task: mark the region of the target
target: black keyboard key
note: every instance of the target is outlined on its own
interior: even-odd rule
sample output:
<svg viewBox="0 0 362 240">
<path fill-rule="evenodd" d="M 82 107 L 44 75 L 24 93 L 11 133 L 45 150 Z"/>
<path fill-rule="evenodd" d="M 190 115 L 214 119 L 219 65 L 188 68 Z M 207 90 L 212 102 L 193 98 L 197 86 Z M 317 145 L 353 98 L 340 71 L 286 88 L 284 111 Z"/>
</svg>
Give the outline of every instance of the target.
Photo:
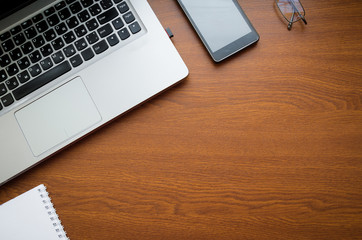
<svg viewBox="0 0 362 240">
<path fill-rule="evenodd" d="M 113 30 L 110 24 L 109 23 L 107 24 L 102 27 L 101 27 L 97 30 L 99 35 L 101 38 L 105 37 L 109 35 L 113 32 Z"/>
<path fill-rule="evenodd" d="M 124 24 L 121 18 L 119 17 L 114 20 L 112 22 L 113 25 L 116 30 L 120 29 L 125 26 L 124 25 Z"/>
<path fill-rule="evenodd" d="M 99 39 L 99 38 L 96 33 L 95 31 L 93 32 L 92 32 L 86 36 L 86 38 L 89 44 L 92 44 L 98 41 Z"/>
<path fill-rule="evenodd" d="M 60 51 L 57 52 L 51 55 L 52 58 L 55 64 L 57 64 L 63 61 L 65 58 L 62 52 Z"/>
<path fill-rule="evenodd" d="M 111 0 L 101 0 L 100 3 L 100 4 L 104 10 L 105 10 L 113 6 L 113 4 Z"/>
<path fill-rule="evenodd" d="M 64 34 L 68 30 L 65 23 L 63 22 L 61 23 L 56 26 L 55 25 L 55 29 L 58 35 L 60 35 Z"/>
<path fill-rule="evenodd" d="M 50 43 L 52 44 L 52 45 L 55 50 L 58 50 L 64 47 L 64 42 L 61 37 L 59 37 Z"/>
<path fill-rule="evenodd" d="M 83 63 L 83 61 L 79 54 L 75 55 L 74 57 L 70 58 L 70 61 L 73 67 L 77 67 Z"/>
<path fill-rule="evenodd" d="M 55 39 L 57 35 L 56 34 L 54 30 L 52 29 L 47 30 L 46 32 L 44 32 L 43 36 L 44 36 L 47 42 L 49 42 L 54 39 Z"/>
<path fill-rule="evenodd" d="M 76 53 L 76 51 L 73 45 L 70 45 L 68 46 L 64 48 L 63 47 L 63 51 L 66 57 L 70 57 Z"/>
<path fill-rule="evenodd" d="M 62 1 L 60 2 L 55 5 L 55 9 L 59 10 L 65 7 L 66 5 L 65 1 Z"/>
<path fill-rule="evenodd" d="M 14 90 L 13 93 L 16 100 L 18 100 L 22 98 L 31 93 L 62 75 L 66 73 L 71 70 L 71 66 L 68 61 L 64 61 L 64 62 L 58 65 L 51 69 L 34 79 Z"/>
<path fill-rule="evenodd" d="M 76 37 L 73 32 L 74 31 L 71 31 L 63 35 L 63 37 L 64 41 L 68 44 L 72 42 L 76 39 Z"/>
<path fill-rule="evenodd" d="M 68 26 L 69 29 L 71 29 L 79 25 L 79 23 L 78 19 L 74 16 L 66 20 L 66 22 Z"/>
<path fill-rule="evenodd" d="M 27 38 L 27 39 L 31 39 L 35 37 L 37 34 L 36 29 L 33 27 L 29 27 L 31 28 L 26 29 L 24 32 Z"/>
<path fill-rule="evenodd" d="M 54 26 L 60 22 L 60 20 L 57 14 L 54 14 L 50 16 L 47 18 L 47 21 L 50 26 Z"/>
<path fill-rule="evenodd" d="M 31 26 L 32 24 L 32 22 L 30 18 L 29 20 L 27 20 L 22 23 L 21 24 L 22 28 L 25 29 Z"/>
<path fill-rule="evenodd" d="M 26 40 L 26 39 L 23 33 L 20 33 L 16 35 L 16 37 L 15 35 L 13 39 L 16 45 L 19 46 L 19 45 L 24 43 Z"/>
<path fill-rule="evenodd" d="M 95 56 L 91 48 L 87 48 L 87 49 L 81 52 L 81 54 L 85 61 L 87 61 L 91 59 Z"/>
<path fill-rule="evenodd" d="M 37 15 L 32 18 L 33 22 L 35 23 L 43 19 L 43 15 L 41 13 Z"/>
<path fill-rule="evenodd" d="M 2 97 L 1 96 L 1 101 L 5 108 L 6 107 L 10 105 L 14 102 L 14 100 L 10 93 L 6 95 Z"/>
<path fill-rule="evenodd" d="M 70 17 L 71 15 L 71 13 L 68 8 L 65 8 L 61 10 L 58 12 L 58 14 L 60 18 L 60 19 L 64 20 Z"/>
<path fill-rule="evenodd" d="M 35 63 L 41 60 L 42 57 L 41 56 L 40 52 L 37 50 L 35 50 L 35 51 L 29 54 L 30 61 L 33 63 Z"/>
<path fill-rule="evenodd" d="M 10 32 L 6 32 L 0 35 L 0 39 L 1 41 L 5 41 L 7 39 L 11 36 Z"/>
<path fill-rule="evenodd" d="M 70 5 L 70 7 L 69 7 L 71 12 L 74 14 L 75 14 L 79 12 L 83 9 L 80 3 L 78 2 L 73 3 L 75 4 Z"/>
<path fill-rule="evenodd" d="M 40 48 L 40 52 L 42 53 L 43 57 L 46 57 L 50 55 L 53 51 L 53 50 L 50 44 L 46 44 L 46 45 Z"/>
<path fill-rule="evenodd" d="M 81 0 L 82 5 L 86 8 L 92 5 L 93 4 L 93 0 Z"/>
<path fill-rule="evenodd" d="M 22 56 L 21 50 L 19 48 L 15 48 L 17 49 L 12 50 L 9 54 L 12 60 L 15 61 L 21 58 Z"/>
<path fill-rule="evenodd" d="M 18 73 L 19 71 L 19 69 L 17 65 L 15 64 L 17 63 L 14 63 L 6 67 L 7 74 L 10 76 L 12 76 Z"/>
<path fill-rule="evenodd" d="M 2 49 L 1 48 L 0 46 L 0 56 L 4 53 Z"/>
<path fill-rule="evenodd" d="M 134 34 L 139 33 L 137 32 L 141 31 L 141 28 L 138 22 L 135 22 L 129 25 L 129 27 L 130 31 Z"/>
<path fill-rule="evenodd" d="M 77 14 L 78 17 L 81 22 L 84 22 L 88 20 L 89 18 L 90 20 L 90 15 L 88 11 L 87 10 L 83 10 L 83 11 Z"/>
<path fill-rule="evenodd" d="M 53 64 L 50 58 L 50 57 L 46 58 L 44 60 L 40 61 L 40 65 L 44 71 L 47 70 L 53 66 Z"/>
<path fill-rule="evenodd" d="M 29 57 L 24 56 L 26 57 L 24 57 L 21 59 L 17 61 L 17 63 L 21 70 L 22 70 L 29 67 L 30 66 L 30 62 L 28 58 Z"/>
<path fill-rule="evenodd" d="M 108 45 L 105 40 L 101 40 L 101 41 L 93 45 L 93 49 L 96 54 L 99 54 L 103 52 L 109 48 Z"/>
<path fill-rule="evenodd" d="M 119 4 L 118 3 L 117 7 L 121 14 L 126 13 L 129 9 L 129 8 L 126 2 L 123 2 Z"/>
<path fill-rule="evenodd" d="M 80 25 L 80 26 L 74 29 L 74 31 L 78 37 L 80 37 L 84 36 L 87 32 L 87 31 L 84 25 Z"/>
<path fill-rule="evenodd" d="M 19 25 L 15 27 L 10 30 L 11 34 L 14 35 L 20 32 L 22 29 L 20 25 Z"/>
<path fill-rule="evenodd" d="M 5 82 L 5 83 L 9 90 L 12 90 L 18 86 L 19 86 L 19 83 L 15 77 L 14 77 L 6 81 Z"/>
<path fill-rule="evenodd" d="M 17 77 L 20 82 L 20 83 L 24 83 L 28 81 L 30 79 L 30 75 L 29 75 L 28 71 L 24 70 L 26 71 L 20 72 L 22 73 L 17 74 Z"/>
<path fill-rule="evenodd" d="M 49 8 L 44 11 L 44 15 L 46 16 L 50 16 L 51 14 L 55 13 L 55 11 L 54 7 L 51 7 Z"/>
<path fill-rule="evenodd" d="M 82 39 L 77 40 L 74 44 L 77 50 L 80 51 L 86 48 L 87 46 L 87 44 L 84 38 L 80 38 Z"/>
<path fill-rule="evenodd" d="M 7 89 L 4 83 L 1 83 L 0 86 L 0 96 L 2 96 L 7 93 L 8 90 Z"/>
<path fill-rule="evenodd" d="M 33 46 L 29 40 L 28 42 L 27 42 L 21 46 L 21 50 L 22 50 L 24 54 L 27 54 L 33 51 L 34 50 Z"/>
<path fill-rule="evenodd" d="M 128 38 L 129 36 L 130 38 L 130 34 L 128 30 L 126 29 L 128 28 L 125 28 L 121 29 L 119 32 L 118 30 L 118 34 L 122 41 L 123 40 L 124 40 Z"/>
<path fill-rule="evenodd" d="M 95 3 L 97 4 L 95 4 L 89 8 L 89 10 L 92 16 L 95 16 L 101 13 L 102 11 L 100 6 L 98 5 L 100 4 Z"/>
<path fill-rule="evenodd" d="M 31 76 L 34 77 L 38 76 L 41 72 L 41 69 L 39 64 L 36 64 L 28 68 L 28 70 Z"/>
<path fill-rule="evenodd" d="M 2 56 L 0 56 L 0 66 L 3 67 L 4 67 L 11 63 L 10 57 L 6 54 Z"/>
<path fill-rule="evenodd" d="M 7 79 L 7 75 L 5 71 L 6 70 L 1 69 L 3 70 L 0 70 L 0 82 L 2 82 Z"/>
<path fill-rule="evenodd" d="M 12 40 L 10 39 L 8 40 L 4 41 L 6 42 L 1 43 L 1 45 L 4 51 L 7 52 L 13 49 L 15 46 Z"/>
<path fill-rule="evenodd" d="M 35 25 L 35 26 L 39 33 L 41 33 L 48 29 L 48 25 L 46 21 L 44 20 L 41 21 Z"/>
<path fill-rule="evenodd" d="M 124 13 L 123 18 L 127 24 L 128 24 L 134 21 L 135 19 L 135 18 L 132 12 L 129 12 L 125 14 Z"/>
<path fill-rule="evenodd" d="M 43 36 L 40 35 L 32 39 L 32 41 L 33 45 L 37 48 L 43 46 L 45 44 L 45 40 L 44 40 Z"/>
<path fill-rule="evenodd" d="M 110 9 L 105 12 L 100 14 L 97 18 L 100 24 L 103 24 L 108 22 L 112 20 L 118 16 L 118 11 L 117 13 L 116 7 L 115 9 L 114 7 Z"/>
<path fill-rule="evenodd" d="M 96 20 L 94 19 L 92 19 L 88 21 L 87 20 L 86 25 L 89 31 L 91 31 L 95 29 L 99 26 Z"/>
</svg>

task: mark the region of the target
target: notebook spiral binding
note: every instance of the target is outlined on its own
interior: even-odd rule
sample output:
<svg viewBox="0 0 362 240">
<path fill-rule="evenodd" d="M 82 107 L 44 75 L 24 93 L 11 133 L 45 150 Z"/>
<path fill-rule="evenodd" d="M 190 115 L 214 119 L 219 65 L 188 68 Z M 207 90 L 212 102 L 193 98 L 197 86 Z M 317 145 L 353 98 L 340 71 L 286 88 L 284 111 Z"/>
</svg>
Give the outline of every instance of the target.
<svg viewBox="0 0 362 240">
<path fill-rule="evenodd" d="M 69 240 L 69 238 L 67 237 L 60 220 L 52 203 L 51 200 L 50 196 L 49 196 L 45 186 L 44 185 L 40 188 L 38 188 L 38 191 L 42 199 L 42 203 L 43 203 L 49 217 L 52 222 L 54 228 L 56 232 L 59 239 Z"/>
</svg>

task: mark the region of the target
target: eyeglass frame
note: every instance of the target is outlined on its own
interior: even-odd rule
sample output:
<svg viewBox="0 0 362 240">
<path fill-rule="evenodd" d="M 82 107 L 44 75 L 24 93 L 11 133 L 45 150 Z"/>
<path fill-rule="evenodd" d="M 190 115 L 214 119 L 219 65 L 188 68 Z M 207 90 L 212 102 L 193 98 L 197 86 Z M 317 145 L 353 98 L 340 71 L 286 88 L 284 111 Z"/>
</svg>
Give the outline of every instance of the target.
<svg viewBox="0 0 362 240">
<path fill-rule="evenodd" d="M 286 17 L 280 8 L 278 4 L 278 0 L 275 0 L 275 2 L 279 10 L 282 15 L 289 23 L 287 28 L 289 29 L 287 30 L 291 30 L 292 26 L 292 24 L 302 19 L 302 20 L 307 26 L 307 22 L 305 18 L 300 12 L 295 5 L 293 1 L 294 0 L 286 0 L 292 5 L 293 9 L 293 12 L 291 20 L 287 19 Z M 298 14 L 300 18 L 294 21 L 294 16 L 296 12 Z M 302 8 L 304 13 L 305 13 L 305 10 L 301 2 L 298 0 L 299 3 Z"/>
</svg>

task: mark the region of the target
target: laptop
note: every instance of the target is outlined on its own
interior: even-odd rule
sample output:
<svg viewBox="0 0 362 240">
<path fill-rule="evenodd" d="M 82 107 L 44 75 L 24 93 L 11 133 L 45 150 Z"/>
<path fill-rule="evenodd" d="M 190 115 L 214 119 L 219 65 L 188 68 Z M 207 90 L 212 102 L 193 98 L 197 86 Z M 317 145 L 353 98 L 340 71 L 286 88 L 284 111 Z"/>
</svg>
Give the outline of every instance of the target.
<svg viewBox="0 0 362 240">
<path fill-rule="evenodd" d="M 11 0 L 1 6 L 0 13 L 0 177 L 0 185 L 6 182 L 54 154 L 73 142 L 166 89 L 178 83 L 188 75 L 188 70 L 180 56 L 146 0 Z"/>
</svg>

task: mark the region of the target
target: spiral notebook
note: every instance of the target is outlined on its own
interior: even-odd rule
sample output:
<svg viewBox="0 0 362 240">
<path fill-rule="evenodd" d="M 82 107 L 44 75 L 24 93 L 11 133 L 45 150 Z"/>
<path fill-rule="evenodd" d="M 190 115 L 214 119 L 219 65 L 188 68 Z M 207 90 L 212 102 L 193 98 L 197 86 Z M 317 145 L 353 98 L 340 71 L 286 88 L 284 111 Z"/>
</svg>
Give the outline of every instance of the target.
<svg viewBox="0 0 362 240">
<path fill-rule="evenodd" d="M 69 239 L 66 234 L 51 201 L 45 186 L 42 184 L 34 188 L 5 203 L 0 206 L 0 239 L 13 240 L 35 239 L 38 240 L 64 240 Z"/>
</svg>

